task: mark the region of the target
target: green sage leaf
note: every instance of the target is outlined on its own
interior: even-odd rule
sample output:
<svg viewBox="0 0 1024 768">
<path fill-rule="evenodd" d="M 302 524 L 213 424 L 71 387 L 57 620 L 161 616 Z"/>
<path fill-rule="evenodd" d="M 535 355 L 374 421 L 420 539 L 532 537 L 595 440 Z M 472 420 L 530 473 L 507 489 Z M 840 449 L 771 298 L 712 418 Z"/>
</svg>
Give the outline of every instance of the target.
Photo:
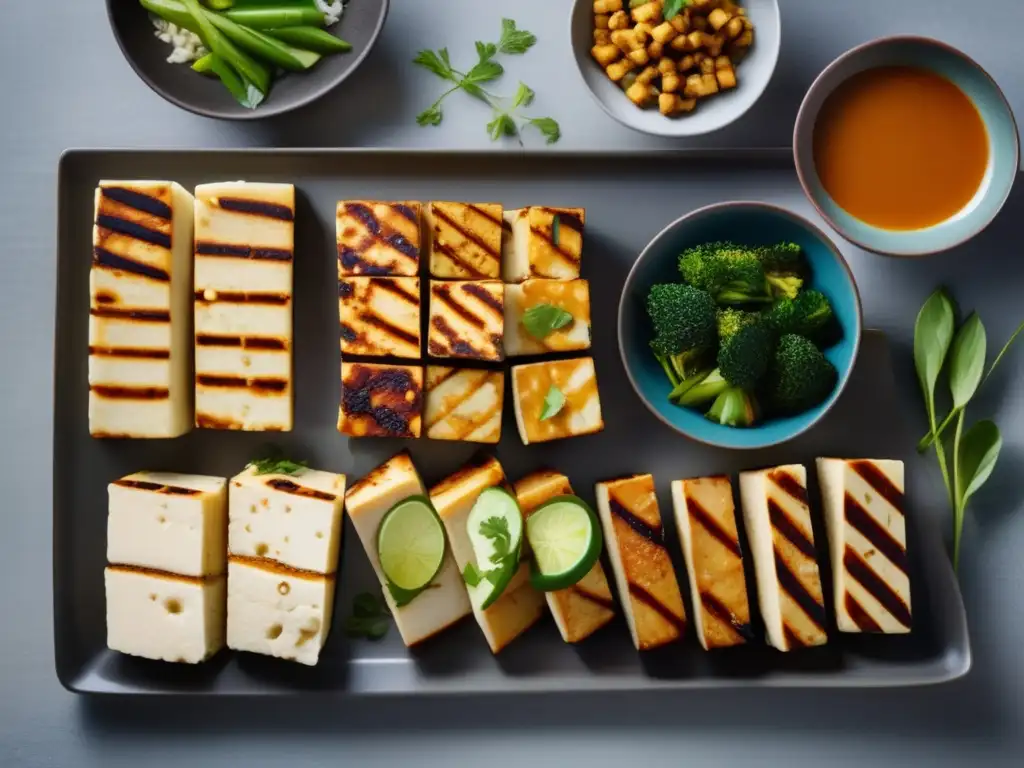
<svg viewBox="0 0 1024 768">
<path fill-rule="evenodd" d="M 975 393 L 984 375 L 987 347 L 986 329 L 977 313 L 972 313 L 958 331 L 952 343 L 950 354 L 949 379 L 954 408 L 964 408 Z"/>
<path fill-rule="evenodd" d="M 956 459 L 961 497 L 958 500 L 961 510 L 972 495 L 983 486 L 994 470 L 1002 445 L 1001 434 L 996 424 L 990 420 L 982 420 L 970 427 L 961 439 Z"/>
<path fill-rule="evenodd" d="M 930 420 L 934 417 L 934 397 L 937 381 L 948 353 L 954 330 L 954 310 L 952 302 L 944 289 L 940 288 L 931 295 L 922 307 L 917 317 L 914 335 L 914 353 L 915 365 Z"/>
</svg>

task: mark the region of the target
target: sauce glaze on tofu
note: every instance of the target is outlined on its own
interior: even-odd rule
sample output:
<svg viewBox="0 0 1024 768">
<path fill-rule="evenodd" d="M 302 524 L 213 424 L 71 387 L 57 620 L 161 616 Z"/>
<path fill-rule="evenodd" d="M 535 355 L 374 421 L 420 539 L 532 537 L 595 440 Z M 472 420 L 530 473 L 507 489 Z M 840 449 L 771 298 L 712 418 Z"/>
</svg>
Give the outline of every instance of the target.
<svg viewBox="0 0 1024 768">
<path fill-rule="evenodd" d="M 593 357 L 580 358 L 520 365 L 512 368 L 512 387 L 515 413 L 520 436 L 524 444 L 543 442 L 595 433 L 604 429 Z M 565 404 L 558 413 L 547 419 L 541 419 L 546 396 L 553 386 L 565 394 Z"/>
<path fill-rule="evenodd" d="M 541 279 L 530 279 L 518 284 L 506 284 L 505 289 L 505 330 L 504 339 L 506 356 L 514 356 L 585 350 L 591 347 L 591 314 L 588 282 L 582 279 L 565 281 Z M 572 315 L 572 321 L 564 327 L 558 329 L 539 339 L 528 332 L 523 322 L 523 316 L 529 309 L 544 304 L 557 307 Z"/>
<path fill-rule="evenodd" d="M 439 440 L 451 440 L 495 444 L 500 441 L 504 395 L 504 372 L 498 371 L 438 366 L 427 366 L 425 406 L 426 437 Z"/>
<path fill-rule="evenodd" d="M 585 210 L 581 208 L 560 208 L 536 206 L 505 212 L 506 235 L 503 245 L 504 266 L 503 271 L 504 280 L 509 283 L 520 282 L 529 278 L 544 278 L 560 280 L 579 279 L 585 219 Z"/>
<path fill-rule="evenodd" d="M 423 402 L 423 367 L 417 366 L 387 365 L 343 362 L 341 368 L 342 390 L 337 429 L 343 434 L 355 437 L 393 437 L 420 438 Z"/>
<path fill-rule="evenodd" d="M 501 205 L 494 203 L 431 202 L 426 206 L 424 231 L 429 251 L 429 269 L 431 277 L 443 279 L 500 279 L 503 223 Z"/>
<path fill-rule="evenodd" d="M 419 202 L 389 202 L 353 200 L 338 202 L 336 214 L 336 233 L 339 277 L 359 275 L 376 276 L 416 276 L 419 272 L 421 232 L 420 216 L 422 207 Z"/>
<path fill-rule="evenodd" d="M 341 277 L 339 281 L 339 308 L 341 347 L 342 354 L 376 357 L 390 356 L 409 359 L 418 359 L 420 355 L 420 302 L 418 277 Z"/>
<path fill-rule="evenodd" d="M 503 285 L 496 280 L 462 281 L 445 281 L 431 280 L 430 287 L 428 351 L 431 356 L 441 358 L 459 358 L 492 361 L 501 361 L 504 357 L 503 339 L 504 327 Z"/>
</svg>

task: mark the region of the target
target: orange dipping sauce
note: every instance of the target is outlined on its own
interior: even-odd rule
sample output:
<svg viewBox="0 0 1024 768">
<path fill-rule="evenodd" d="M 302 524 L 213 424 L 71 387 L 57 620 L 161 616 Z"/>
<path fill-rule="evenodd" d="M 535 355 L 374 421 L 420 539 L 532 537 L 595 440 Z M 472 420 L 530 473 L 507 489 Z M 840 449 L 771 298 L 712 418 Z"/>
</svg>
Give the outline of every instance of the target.
<svg viewBox="0 0 1024 768">
<path fill-rule="evenodd" d="M 841 84 L 824 102 L 814 129 L 813 150 L 817 173 L 826 191 L 842 209 L 869 225 L 892 230 L 914 230 L 936 225 L 956 214 L 973 198 L 983 179 L 990 155 L 986 128 L 973 102 L 952 81 L 925 69 L 910 67 L 881 67 L 860 72 Z"/>
</svg>

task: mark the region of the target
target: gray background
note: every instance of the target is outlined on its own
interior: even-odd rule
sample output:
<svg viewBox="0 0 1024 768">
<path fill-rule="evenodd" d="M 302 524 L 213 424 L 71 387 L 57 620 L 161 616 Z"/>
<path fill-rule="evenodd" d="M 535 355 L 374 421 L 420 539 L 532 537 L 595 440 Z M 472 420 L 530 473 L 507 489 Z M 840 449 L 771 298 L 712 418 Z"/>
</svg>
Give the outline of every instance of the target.
<svg viewBox="0 0 1024 768">
<path fill-rule="evenodd" d="M 396 0 L 380 45 L 353 80 L 304 113 L 250 126 L 218 124 L 172 109 L 137 81 L 114 47 L 99 0 L 50 0 L 44 3 L 6 1 L 0 68 L 2 178 L 0 184 L 0 225 L 5 293 L 0 305 L 3 362 L 0 393 L 7 494 L 2 526 L 0 666 L 0 765 L 249 765 L 461 765 L 475 757 L 496 764 L 684 764 L 945 765 L 1018 763 L 1024 746 L 1024 621 L 1020 612 L 1024 541 L 1023 495 L 1018 473 L 1024 453 L 1024 358 L 1019 349 L 979 400 L 973 413 L 996 416 L 1008 441 L 1000 469 L 973 506 L 962 578 L 972 629 L 976 669 L 961 683 L 935 689 L 886 692 L 731 692 L 694 694 L 520 697 L 485 703 L 478 700 L 349 702 L 329 699 L 232 702 L 82 701 L 62 691 L 53 675 L 50 572 L 50 489 L 55 161 L 66 146 L 133 146 L 160 147 L 280 145 L 488 147 L 482 106 L 453 98 L 443 128 L 419 129 L 411 120 L 438 93 L 438 83 L 407 64 L 417 47 L 446 45 L 467 52 L 474 38 L 491 38 L 503 13 L 541 36 L 535 52 L 509 65 L 510 74 L 539 90 L 536 111 L 558 117 L 566 134 L 560 149 L 651 149 L 693 146 L 649 141 L 610 122 L 578 87 L 566 45 L 568 0 L 520 0 L 514 5 L 476 0 Z M 1024 73 L 1019 64 L 1019 31 L 1024 12 L 1015 0 L 890 2 L 886 0 L 782 0 L 785 48 L 773 83 L 753 113 L 706 143 L 721 146 L 784 146 L 800 96 L 816 72 L 846 47 L 889 32 L 913 32 L 940 36 L 978 58 L 1002 84 L 1018 114 L 1024 115 Z M 1003 247 L 973 248 L 921 262 L 862 262 L 856 266 L 869 324 L 887 330 L 900 346 L 897 366 L 909 419 L 922 426 L 907 351 L 915 310 L 936 282 L 949 282 L 964 306 L 981 308 L 992 339 L 1000 344 L 1024 314 L 1017 226 L 1024 212 L 1024 188 L 1018 188 L 1000 224 Z M 937 476 L 930 461 L 912 469 Z"/>
</svg>

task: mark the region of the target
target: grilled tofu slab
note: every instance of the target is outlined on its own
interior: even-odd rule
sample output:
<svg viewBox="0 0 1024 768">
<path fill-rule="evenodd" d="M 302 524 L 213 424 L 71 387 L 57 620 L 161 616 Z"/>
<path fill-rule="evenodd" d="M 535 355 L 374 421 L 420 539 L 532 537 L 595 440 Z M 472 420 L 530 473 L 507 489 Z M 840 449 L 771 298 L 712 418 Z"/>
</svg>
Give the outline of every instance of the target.
<svg viewBox="0 0 1024 768">
<path fill-rule="evenodd" d="M 580 277 L 580 269 L 585 219 L 585 210 L 581 208 L 530 207 L 505 212 L 506 234 L 503 244 L 503 274 L 505 282 L 514 283 L 531 278 L 544 278 L 560 280 L 572 280 Z"/>
<path fill-rule="evenodd" d="M 192 280 L 193 197 L 178 184 L 167 181 L 110 181 L 101 181 L 95 193 L 92 264 L 90 274 L 89 361 L 89 432 L 96 437 L 171 438 L 190 431 L 194 417 L 190 336 Z"/>
<path fill-rule="evenodd" d="M 378 530 L 385 515 L 399 502 L 411 496 L 426 496 L 426 490 L 408 453 L 404 452 L 391 458 L 350 488 L 346 497 L 346 510 L 381 585 L 384 597 L 406 646 L 413 646 L 437 634 L 471 613 L 469 597 L 459 569 L 456 564 L 450 546 L 446 551 L 442 567 L 429 588 L 401 607 L 396 605 L 387 587 L 387 579 L 381 567 L 377 549 Z"/>
<path fill-rule="evenodd" d="M 744 522 L 754 562 L 761 615 L 765 621 L 768 643 L 781 651 L 825 644 L 827 640 L 824 603 L 806 489 L 806 468 L 801 465 L 785 465 L 768 469 L 740 473 L 740 485 Z"/>
<path fill-rule="evenodd" d="M 507 485 L 503 470 L 496 459 L 486 458 L 479 462 L 469 464 L 430 489 L 430 498 L 445 527 L 451 551 L 461 574 L 469 564 L 478 565 L 467 531 L 467 520 L 469 513 L 481 492 L 491 487 Z M 532 587 L 529 581 L 529 564 L 521 562 L 519 569 L 497 601 L 485 610 L 473 609 L 474 615 L 484 634 L 492 653 L 496 654 L 538 621 L 544 610 L 545 601 L 543 595 Z"/>
<path fill-rule="evenodd" d="M 588 281 L 580 279 L 564 281 L 543 279 L 528 279 L 521 283 L 506 285 L 504 294 L 505 322 L 504 342 L 506 357 L 584 350 L 591 347 L 591 317 Z M 546 305 L 559 308 L 573 317 L 567 325 L 539 338 L 531 333 L 524 321 L 524 316 L 532 309 Z"/>
<path fill-rule="evenodd" d="M 423 406 L 423 366 L 386 365 L 366 363 L 343 362 L 341 366 L 341 401 L 339 409 L 338 432 L 353 437 L 391 437 L 420 438 Z"/>
<path fill-rule="evenodd" d="M 818 458 L 817 469 L 823 500 L 833 573 L 834 602 L 838 629 L 843 632 L 908 633 L 912 628 L 910 580 L 907 559 L 907 535 L 904 511 L 904 462 L 893 460 L 847 460 L 831 458 Z"/>
<path fill-rule="evenodd" d="M 253 431 L 289 431 L 292 427 L 292 310 L 295 201 L 293 185 L 237 182 L 200 185 L 196 189 L 195 248 L 196 425 L 200 427 Z"/>
<path fill-rule="evenodd" d="M 698 639 L 705 650 L 742 644 L 753 639 L 750 622 L 750 612 L 731 484 L 727 477 L 718 476 L 674 481 L 671 487 L 676 524 L 688 573 L 694 611 L 693 620 Z"/>
<path fill-rule="evenodd" d="M 496 280 L 462 281 L 445 281 L 431 280 L 430 288 L 428 351 L 431 356 L 441 358 L 460 358 L 493 361 L 501 361 L 504 357 L 503 343 L 504 325 L 503 284 Z"/>
<path fill-rule="evenodd" d="M 500 441 L 504 395 L 504 372 L 496 371 L 438 366 L 427 366 L 425 410 L 426 436 L 431 439 L 450 440 L 495 444 Z"/>
<path fill-rule="evenodd" d="M 502 234 L 503 224 L 501 204 L 490 203 L 431 202 L 426 206 L 424 231 L 429 254 L 429 269 L 431 277 L 443 279 L 501 279 Z"/>
<path fill-rule="evenodd" d="M 339 304 L 341 352 L 347 354 L 375 357 L 388 356 L 417 360 L 420 356 L 420 301 L 418 277 L 341 277 L 339 281 Z"/>
<path fill-rule="evenodd" d="M 516 419 L 521 439 L 524 445 L 595 433 L 604 429 L 593 357 L 519 365 L 512 368 L 512 389 Z M 545 400 L 553 387 L 565 396 L 565 404 L 553 417 L 542 419 Z"/>
<path fill-rule="evenodd" d="M 596 498 L 610 560 L 622 605 L 635 646 L 639 650 L 648 650 L 673 642 L 684 635 L 686 627 L 686 613 L 675 572 L 665 544 L 664 534 L 652 475 L 637 475 L 629 477 L 597 483 Z"/>
<path fill-rule="evenodd" d="M 548 606 L 565 642 L 576 643 L 585 639 L 609 622 L 614 616 L 614 604 L 609 584 L 602 566 L 599 560 L 586 575 L 576 584 L 568 588 L 544 593 Z M 523 514 L 527 518 L 543 503 L 558 496 L 575 494 L 567 477 L 554 471 L 542 470 L 528 475 L 513 485 Z"/>
<path fill-rule="evenodd" d="M 359 275 L 378 276 L 415 276 L 419 274 L 421 232 L 421 204 L 417 202 L 389 202 L 358 200 L 338 202 L 336 217 L 336 233 L 339 277 Z"/>
</svg>

